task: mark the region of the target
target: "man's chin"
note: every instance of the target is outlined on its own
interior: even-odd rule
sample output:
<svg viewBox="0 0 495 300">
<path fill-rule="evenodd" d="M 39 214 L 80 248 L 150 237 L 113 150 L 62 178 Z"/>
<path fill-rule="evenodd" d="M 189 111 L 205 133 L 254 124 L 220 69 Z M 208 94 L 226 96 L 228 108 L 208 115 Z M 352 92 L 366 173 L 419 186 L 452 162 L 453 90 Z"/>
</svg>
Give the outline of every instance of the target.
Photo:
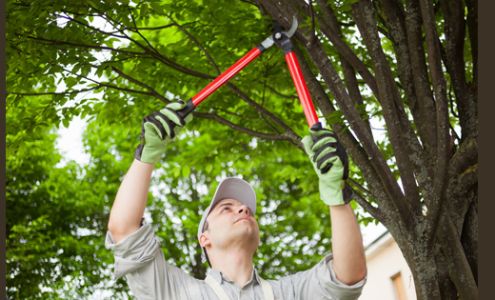
<svg viewBox="0 0 495 300">
<path fill-rule="evenodd" d="M 241 222 L 245 224 L 244 226 L 239 226 L 236 231 L 236 233 L 235 235 L 239 238 L 243 240 L 249 240 L 259 235 L 257 228 L 256 228 L 251 224 L 247 224 L 250 222 Z"/>
</svg>

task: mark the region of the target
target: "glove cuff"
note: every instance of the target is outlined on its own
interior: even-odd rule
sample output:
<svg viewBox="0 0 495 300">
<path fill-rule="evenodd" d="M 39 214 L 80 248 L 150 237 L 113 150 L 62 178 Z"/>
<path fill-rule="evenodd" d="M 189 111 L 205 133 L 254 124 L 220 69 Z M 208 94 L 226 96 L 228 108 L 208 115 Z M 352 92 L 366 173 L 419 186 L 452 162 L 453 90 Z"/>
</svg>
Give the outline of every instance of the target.
<svg viewBox="0 0 495 300">
<path fill-rule="evenodd" d="M 134 154 L 134 158 L 140 161 L 143 161 L 141 160 L 143 149 L 144 149 L 144 145 L 142 144 L 140 144 L 136 149 Z"/>
<path fill-rule="evenodd" d="M 352 189 L 349 185 L 345 184 L 345 186 L 343 190 L 343 199 L 345 204 L 348 204 L 354 197 L 354 193 Z"/>
<path fill-rule="evenodd" d="M 320 197 L 322 201 L 326 204 L 330 206 L 344 205 L 349 203 L 352 199 L 353 194 L 352 190 L 349 186 L 345 185 L 345 181 L 343 180 L 338 181 L 336 185 L 329 185 L 328 182 L 322 181 L 320 180 L 319 186 L 320 190 Z"/>
<path fill-rule="evenodd" d="M 153 164 L 154 164 L 159 161 L 162 153 L 159 151 L 152 151 L 152 149 L 147 149 L 150 147 L 145 147 L 143 146 L 145 145 L 141 144 L 137 147 L 134 158 L 144 163 Z"/>
</svg>

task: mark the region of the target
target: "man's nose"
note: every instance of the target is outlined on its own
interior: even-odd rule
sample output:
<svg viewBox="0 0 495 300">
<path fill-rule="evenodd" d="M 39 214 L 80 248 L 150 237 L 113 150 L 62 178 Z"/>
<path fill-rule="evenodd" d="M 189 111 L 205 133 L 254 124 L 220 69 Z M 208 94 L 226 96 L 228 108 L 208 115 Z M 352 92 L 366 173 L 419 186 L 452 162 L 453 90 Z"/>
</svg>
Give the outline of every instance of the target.
<svg viewBox="0 0 495 300">
<path fill-rule="evenodd" d="M 250 215 L 250 211 L 246 205 L 242 205 L 242 207 L 241 205 L 238 211 L 239 214 L 245 214 Z"/>
</svg>

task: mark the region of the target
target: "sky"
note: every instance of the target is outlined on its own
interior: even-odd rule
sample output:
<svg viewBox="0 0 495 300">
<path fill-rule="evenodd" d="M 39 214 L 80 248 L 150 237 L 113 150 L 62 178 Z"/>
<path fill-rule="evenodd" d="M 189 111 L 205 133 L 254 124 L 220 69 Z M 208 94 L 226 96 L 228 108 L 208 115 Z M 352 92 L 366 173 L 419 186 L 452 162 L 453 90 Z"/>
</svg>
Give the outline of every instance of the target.
<svg viewBox="0 0 495 300">
<path fill-rule="evenodd" d="M 85 165 L 89 163 L 89 155 L 83 151 L 82 135 L 86 126 L 86 122 L 79 118 L 80 117 L 75 117 L 70 123 L 68 128 L 61 126 L 59 127 L 58 132 L 59 137 L 57 140 L 57 145 L 59 150 L 63 156 L 62 161 L 62 165 L 69 161 L 72 160 L 76 161 L 80 165 Z"/>
</svg>

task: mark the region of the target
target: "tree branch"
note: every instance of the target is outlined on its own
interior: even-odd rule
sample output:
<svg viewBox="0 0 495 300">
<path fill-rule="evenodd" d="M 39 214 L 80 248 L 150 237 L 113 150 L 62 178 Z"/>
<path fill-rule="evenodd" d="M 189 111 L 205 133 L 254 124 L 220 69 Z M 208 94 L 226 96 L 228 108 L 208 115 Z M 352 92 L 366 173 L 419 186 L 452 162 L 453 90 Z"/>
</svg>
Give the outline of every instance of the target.
<svg viewBox="0 0 495 300">
<path fill-rule="evenodd" d="M 140 31 L 147 30 L 159 30 L 169 28 L 177 25 L 173 23 L 169 24 L 160 26 L 152 27 L 135 27 L 135 29 Z M 191 24 L 196 22 L 191 22 L 187 24 Z"/>
<path fill-rule="evenodd" d="M 366 200 L 366 198 L 360 191 L 364 193 L 369 196 L 372 194 L 371 192 L 356 181 L 351 178 L 348 178 L 347 181 L 352 189 L 357 202 L 369 213 L 376 219 L 382 223 L 387 223 L 387 217 L 382 210 L 379 209 L 372 206 L 370 202 Z"/>
<path fill-rule="evenodd" d="M 477 92 L 478 72 L 478 0 L 467 0 L 465 1 L 467 8 L 468 12 L 467 19 L 467 23 L 469 34 L 471 52 L 471 56 L 473 64 L 473 81 L 472 79 L 473 86 L 473 90 Z"/>
<path fill-rule="evenodd" d="M 455 225 L 458 233 L 461 234 L 467 214 L 472 204 L 478 200 L 472 195 L 476 193 L 478 182 L 478 163 L 476 162 L 469 166 L 461 173 L 450 178 L 445 197 L 449 201 L 442 206 L 442 214 L 446 213 Z"/>
<path fill-rule="evenodd" d="M 416 213 L 418 212 L 419 193 L 414 175 L 414 167 L 409 155 L 417 149 L 412 148 L 410 144 L 416 139 L 403 108 L 390 66 L 383 51 L 378 34 L 375 20 L 373 16 L 373 8 L 369 0 L 362 0 L 352 5 L 352 13 L 365 44 L 373 61 L 375 73 L 377 77 L 378 90 L 379 94 L 376 95 L 382 105 L 384 118 L 386 122 L 390 140 L 393 147 L 405 194 L 407 201 L 403 209 L 407 209 Z M 404 143 L 405 136 L 408 143 Z"/>
<path fill-rule="evenodd" d="M 80 78 L 83 78 L 92 82 L 98 85 L 98 87 L 106 87 L 121 91 L 145 95 L 156 96 L 151 92 L 141 91 L 128 88 L 121 87 L 104 82 L 99 82 L 93 79 L 83 75 L 79 74 L 76 73 L 70 70 L 64 69 L 64 71 L 65 71 L 76 76 Z"/>
<path fill-rule="evenodd" d="M 412 68 L 408 46 L 406 33 L 404 12 L 398 2 L 390 0 L 380 0 L 378 5 L 384 13 L 386 17 L 382 22 L 386 26 L 390 33 L 390 39 L 395 50 L 397 60 L 398 74 L 401 83 L 401 88 L 405 91 L 406 99 L 408 103 L 419 130 L 419 134 L 423 137 L 425 136 L 426 132 L 432 129 L 426 124 L 421 124 L 418 119 L 419 119 L 417 107 L 415 105 L 417 101 L 414 86 L 414 79 L 412 73 Z"/>
<path fill-rule="evenodd" d="M 300 145 L 300 139 L 298 135 L 286 124 L 282 120 L 276 116 L 271 112 L 267 110 L 263 107 L 250 98 L 247 94 L 242 91 L 235 85 L 231 83 L 227 83 L 227 86 L 245 102 L 251 106 L 262 115 L 265 115 L 270 118 L 273 122 L 279 126 L 285 131 L 287 136 L 291 138 L 292 142 L 297 145 Z"/>
<path fill-rule="evenodd" d="M 448 216 L 443 216 L 438 230 L 442 233 L 437 235 L 442 238 L 437 242 L 442 245 L 440 250 L 448 267 L 449 275 L 450 278 L 454 284 L 458 293 L 459 299 L 478 299 L 478 287 L 476 283 L 470 266 L 464 253 L 464 250 L 460 241 L 460 237 L 450 219 Z"/>
<path fill-rule="evenodd" d="M 445 47 L 440 46 L 441 53 L 447 70 L 450 76 L 456 99 L 462 133 L 462 139 L 470 135 L 477 136 L 478 133 L 476 100 L 466 80 L 466 67 L 464 59 L 465 24 L 464 15 L 464 6 L 461 1 L 449 1 L 441 0 L 440 6 L 443 13 L 445 22 L 444 26 L 445 36 Z"/>
<path fill-rule="evenodd" d="M 154 89 L 148 85 L 143 82 L 138 80 L 131 76 L 125 73 L 119 69 L 113 66 L 112 65 L 112 70 L 121 76 L 129 81 L 134 83 L 145 88 L 150 91 L 150 93 L 154 95 L 157 98 L 161 100 L 165 103 L 169 103 L 171 100 L 165 97 L 159 93 Z"/>
<path fill-rule="evenodd" d="M 317 15 L 317 19 L 320 26 L 321 30 L 332 43 L 335 47 L 340 56 L 346 60 L 361 76 L 375 95 L 378 94 L 377 84 L 373 75 L 371 74 L 366 66 L 356 55 L 344 41 L 339 33 L 339 25 L 335 15 L 329 4 L 322 0 L 316 0 L 321 10 L 321 15 Z"/>
<path fill-rule="evenodd" d="M 137 56 L 148 57 L 145 52 L 139 52 L 133 51 L 114 48 L 112 47 L 95 45 L 79 43 L 69 41 L 49 39 L 41 37 L 39 37 L 18 33 L 18 35 L 23 36 L 30 39 L 39 41 L 47 44 L 54 45 L 64 45 L 78 47 L 94 49 L 99 50 L 106 50 L 118 53 L 122 53 Z"/>
<path fill-rule="evenodd" d="M 218 66 L 212 56 L 206 48 L 200 43 L 198 39 L 187 30 L 186 31 L 185 27 L 181 25 L 177 22 L 170 16 L 167 17 L 171 20 L 172 20 L 173 24 L 174 24 L 196 44 L 205 54 L 207 58 L 210 63 L 215 69 L 217 72 L 217 74 L 220 74 L 221 72 L 220 68 Z"/>
<path fill-rule="evenodd" d="M 285 134 L 277 135 L 266 133 L 256 131 L 240 126 L 229 121 L 223 118 L 216 114 L 212 113 L 208 113 L 195 111 L 194 115 L 198 117 L 203 118 L 214 120 L 231 128 L 238 131 L 248 134 L 248 135 L 256 137 L 267 140 L 284 140 L 293 143 L 293 141 L 290 137 Z"/>
<path fill-rule="evenodd" d="M 109 22 L 113 27 L 118 29 L 121 33 L 125 35 L 127 39 L 131 41 L 140 48 L 144 50 L 144 53 L 148 53 L 150 56 L 155 58 L 166 65 L 183 73 L 195 76 L 197 77 L 211 79 L 212 76 L 186 67 L 179 64 L 168 58 L 161 53 L 143 36 L 138 33 L 144 40 L 148 46 L 144 45 L 135 39 L 134 39 L 125 33 L 125 29 L 130 29 L 119 22 L 113 19 L 106 15 L 100 16 Z M 136 27 L 132 29 L 136 32 Z"/>
<path fill-rule="evenodd" d="M 323 33 L 330 39 L 329 34 L 333 36 L 337 39 L 349 49 L 345 50 L 351 52 L 354 56 L 354 54 L 347 45 L 343 42 L 342 33 L 339 27 L 337 19 L 333 11 L 329 5 L 322 0 L 317 0 L 322 11 L 321 28 Z M 356 77 L 355 70 L 351 64 L 345 58 L 342 51 L 336 50 L 338 51 L 341 63 L 348 92 L 350 97 L 353 101 L 355 105 L 363 105 L 363 99 L 359 87 L 359 83 Z M 370 84 L 367 84 L 373 92 L 377 92 L 376 82 L 375 79 L 363 63 L 359 61 L 360 66 L 363 70 L 361 76 L 366 75 Z M 371 126 L 370 125 L 369 120 L 363 120 L 366 126 L 370 136 L 372 136 Z M 324 23 L 328 22 L 328 26 Z M 325 34 L 325 30 L 329 32 Z"/>
<path fill-rule="evenodd" d="M 449 146 L 450 137 L 449 133 L 448 104 L 446 96 L 446 85 L 441 64 L 440 43 L 438 38 L 434 13 L 432 3 L 427 0 L 420 0 L 420 5 L 421 13 L 426 34 L 426 41 L 429 67 L 432 80 L 435 98 L 437 118 L 436 122 L 437 134 L 437 138 L 436 161 L 433 180 L 434 194 L 428 205 L 429 211 L 427 218 L 427 222 L 433 226 L 430 228 L 436 228 L 440 218 L 439 217 L 446 185 L 447 165 L 451 150 Z M 435 232 L 430 232 L 429 246 L 433 245 Z"/>
<path fill-rule="evenodd" d="M 130 30 L 136 33 L 140 36 L 142 40 L 144 40 L 147 45 L 148 45 L 149 49 L 154 50 L 152 51 L 158 54 L 159 54 L 159 52 L 149 41 L 137 28 L 137 25 L 133 13 L 132 15 L 132 11 L 129 7 L 129 16 L 130 16 L 134 26 L 134 28 L 130 29 L 128 28 L 130 27 L 126 27 L 126 29 Z M 129 36 L 124 33 L 127 37 Z M 133 39 L 130 40 L 134 41 Z M 124 32 L 124 30 L 121 31 Z M 120 26 L 120 23 L 119 24 Z"/>
<path fill-rule="evenodd" d="M 423 41 L 421 28 L 422 22 L 419 10 L 419 5 L 418 0 L 406 0 L 405 22 L 407 39 L 408 46 L 412 69 L 412 73 L 415 92 L 417 103 L 412 103 L 412 112 L 417 111 L 418 120 L 415 119 L 423 143 L 423 147 L 426 153 L 427 161 L 433 161 L 436 155 L 437 140 L 436 135 L 436 114 L 433 96 L 430 85 L 426 62 L 424 54 Z M 427 165 L 426 169 L 428 170 L 429 178 L 433 178 L 433 168 Z M 433 193 L 432 188 L 431 191 L 422 191 L 428 195 Z"/>
<path fill-rule="evenodd" d="M 35 96 L 54 95 L 71 95 L 95 90 L 100 88 L 102 86 L 97 86 L 95 87 L 83 89 L 59 92 L 12 92 L 7 92 L 7 96 L 9 94 L 15 95 L 26 96 Z"/>
<path fill-rule="evenodd" d="M 406 22 L 403 9 L 398 1 L 386 0 L 381 0 L 380 3 L 386 17 L 384 23 L 391 33 L 394 48 L 397 55 L 398 74 L 407 98 L 407 102 L 415 122 L 418 133 L 423 143 L 423 147 L 417 144 L 416 139 L 410 137 L 411 143 L 411 148 L 418 159 L 412 159 L 415 170 L 415 177 L 424 196 L 431 197 L 433 190 L 431 179 L 433 172 L 429 162 L 435 157 L 432 150 L 431 143 L 435 141 L 432 132 L 431 124 L 435 119 L 428 119 L 435 116 L 416 103 L 424 103 L 425 99 L 418 100 L 416 94 L 419 90 L 420 97 L 424 97 L 424 90 L 420 90 L 416 87 L 414 75 L 414 68 L 417 68 L 411 62 L 415 59 L 411 56 L 417 56 L 421 54 L 416 53 L 411 55 L 410 45 L 406 29 Z M 421 206 L 418 198 L 411 202 L 416 203 L 415 210 L 420 214 Z M 429 91 L 429 86 L 425 84 L 426 91 Z M 409 126 L 406 130 L 412 131 Z"/>
<path fill-rule="evenodd" d="M 284 94 L 283 93 L 278 91 L 273 87 L 266 83 L 266 81 L 261 82 L 258 80 L 256 80 L 256 82 L 261 83 L 269 90 L 274 94 L 280 97 L 287 99 L 293 100 L 297 100 L 299 99 L 298 96 L 294 95 L 295 94 L 290 95 Z"/>
<path fill-rule="evenodd" d="M 364 196 L 354 189 L 353 188 L 353 192 L 355 199 L 362 208 L 366 211 L 371 214 L 372 217 L 382 223 L 384 223 L 385 217 L 385 215 L 378 209 L 372 206 L 364 197 Z"/>
<path fill-rule="evenodd" d="M 454 155 L 451 159 L 449 163 L 449 172 L 448 170 L 449 177 L 458 175 L 462 172 L 468 167 L 478 162 L 478 146 L 477 139 L 473 137 L 474 138 L 469 138 L 464 140 L 460 145 L 458 149 Z"/>
<path fill-rule="evenodd" d="M 95 32 L 97 32 L 101 33 L 105 35 L 119 38 L 123 39 L 127 39 L 126 36 L 122 35 L 120 35 L 114 34 L 119 31 L 110 32 L 104 31 L 98 28 L 92 26 L 80 20 L 74 19 L 76 18 L 71 18 L 70 16 L 58 14 L 57 17 L 65 19 L 78 24 L 91 30 Z"/>
</svg>

